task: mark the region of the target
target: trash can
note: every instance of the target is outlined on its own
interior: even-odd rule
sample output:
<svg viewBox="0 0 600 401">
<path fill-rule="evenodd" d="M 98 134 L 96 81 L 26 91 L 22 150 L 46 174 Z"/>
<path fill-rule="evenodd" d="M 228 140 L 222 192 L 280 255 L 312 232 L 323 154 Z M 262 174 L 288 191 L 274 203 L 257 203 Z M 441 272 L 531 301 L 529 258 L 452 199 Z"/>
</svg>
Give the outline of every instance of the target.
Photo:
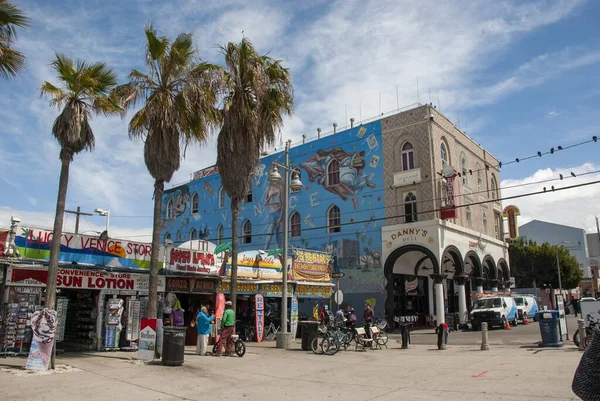
<svg viewBox="0 0 600 401">
<path fill-rule="evenodd" d="M 560 324 L 559 311 L 555 310 L 544 310 L 536 313 L 536 318 L 539 324 L 542 341 L 538 345 L 541 347 L 561 347 L 565 344 L 560 341 Z"/>
<path fill-rule="evenodd" d="M 303 321 L 305 322 L 300 322 L 301 326 L 302 350 L 308 351 L 312 349 L 311 346 L 314 338 L 318 337 L 318 331 L 319 323 L 315 321 Z"/>
<path fill-rule="evenodd" d="M 169 326 L 165 326 L 163 329 L 163 343 L 162 364 L 168 366 L 178 366 L 182 365 L 184 361 L 185 343 L 187 327 Z"/>
</svg>

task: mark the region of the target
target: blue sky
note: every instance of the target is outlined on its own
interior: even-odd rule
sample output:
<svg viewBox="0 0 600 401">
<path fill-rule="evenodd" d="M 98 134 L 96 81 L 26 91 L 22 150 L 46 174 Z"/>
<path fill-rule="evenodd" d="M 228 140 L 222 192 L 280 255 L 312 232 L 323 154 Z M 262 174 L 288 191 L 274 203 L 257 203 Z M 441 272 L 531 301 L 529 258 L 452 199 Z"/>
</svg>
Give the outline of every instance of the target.
<svg viewBox="0 0 600 401">
<path fill-rule="evenodd" d="M 39 97 L 39 88 L 44 80 L 56 81 L 49 66 L 55 51 L 90 61 L 103 60 L 116 70 L 122 82 L 131 68 L 143 68 L 144 24 L 150 21 L 163 33 L 172 37 L 181 32 L 193 32 L 202 58 L 217 63 L 221 61 L 215 45 L 249 37 L 261 51 L 285 60 L 295 83 L 296 114 L 287 120 L 281 136 L 298 141 L 303 133 L 313 138 L 319 126 L 327 133 L 336 121 L 341 128 L 346 118 L 365 119 L 418 102 L 433 103 L 471 137 L 503 161 L 586 140 L 599 133 L 600 109 L 600 1 L 423 2 L 386 0 L 370 1 L 312 1 L 303 6 L 291 1 L 110 1 L 13 1 L 33 18 L 30 29 L 20 30 L 16 46 L 26 54 L 29 66 L 20 79 L 0 83 L 0 157 L 5 171 L 0 180 L 0 226 L 7 226 L 11 214 L 19 215 L 25 224 L 52 227 L 60 164 L 57 145 L 49 131 L 58 112 Z M 110 208 L 113 235 L 149 239 L 152 209 L 152 180 L 143 164 L 142 145 L 127 139 L 127 120 L 98 118 L 92 120 L 97 142 L 95 153 L 79 154 L 72 165 L 67 207 L 92 211 L 95 207 Z M 525 220 L 535 218 L 592 229 L 600 186 L 518 200 Z M 516 185 L 565 174 L 600 171 L 599 144 L 593 144 L 505 167 L 502 172 L 503 185 Z M 192 173 L 217 159 L 214 139 L 204 146 L 193 146 L 171 183 L 187 181 Z M 102 216 L 83 219 L 81 230 L 97 230 L 105 224 Z M 583 177 L 556 183 L 557 187 L 600 178 L 600 174 L 592 173 Z M 503 190 L 505 196 L 541 189 L 543 184 Z M 66 229 L 72 229 L 74 218 L 68 217 Z"/>
</svg>

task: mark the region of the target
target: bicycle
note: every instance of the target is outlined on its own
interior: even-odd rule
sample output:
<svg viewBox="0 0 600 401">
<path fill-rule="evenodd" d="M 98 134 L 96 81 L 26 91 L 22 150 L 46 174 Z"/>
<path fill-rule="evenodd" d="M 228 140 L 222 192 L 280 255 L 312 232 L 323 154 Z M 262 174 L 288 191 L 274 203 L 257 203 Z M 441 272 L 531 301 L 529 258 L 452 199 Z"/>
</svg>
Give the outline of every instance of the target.
<svg viewBox="0 0 600 401">
<path fill-rule="evenodd" d="M 231 336 L 235 354 L 239 357 L 243 357 L 245 355 L 246 349 L 245 343 L 243 341 L 238 334 L 234 334 Z M 218 347 L 221 345 L 222 341 L 221 342 L 222 336 L 213 347 L 212 351 L 213 355 L 216 355 Z"/>
<path fill-rule="evenodd" d="M 267 341 L 273 341 L 276 339 L 276 335 L 277 333 L 280 329 L 281 328 L 276 326 L 272 323 L 270 323 L 270 324 L 265 331 L 264 340 Z"/>
</svg>

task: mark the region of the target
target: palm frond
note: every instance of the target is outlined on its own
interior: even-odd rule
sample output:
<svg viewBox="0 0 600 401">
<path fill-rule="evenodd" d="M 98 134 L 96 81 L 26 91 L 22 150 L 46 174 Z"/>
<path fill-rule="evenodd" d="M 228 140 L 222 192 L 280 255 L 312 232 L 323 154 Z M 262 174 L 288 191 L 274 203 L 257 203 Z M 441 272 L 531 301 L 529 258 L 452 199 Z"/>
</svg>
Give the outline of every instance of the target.
<svg viewBox="0 0 600 401">
<path fill-rule="evenodd" d="M 49 102 L 52 107 L 61 107 L 65 101 L 68 97 L 68 93 L 62 90 L 61 88 L 57 87 L 51 83 L 46 81 L 40 88 L 40 96 L 45 97 L 43 96 L 49 97 Z"/>
<path fill-rule="evenodd" d="M 16 76 L 22 71 L 25 66 L 25 57 L 22 53 L 7 46 L 2 46 L 0 40 L 0 77 L 4 79 L 9 79 Z"/>
</svg>

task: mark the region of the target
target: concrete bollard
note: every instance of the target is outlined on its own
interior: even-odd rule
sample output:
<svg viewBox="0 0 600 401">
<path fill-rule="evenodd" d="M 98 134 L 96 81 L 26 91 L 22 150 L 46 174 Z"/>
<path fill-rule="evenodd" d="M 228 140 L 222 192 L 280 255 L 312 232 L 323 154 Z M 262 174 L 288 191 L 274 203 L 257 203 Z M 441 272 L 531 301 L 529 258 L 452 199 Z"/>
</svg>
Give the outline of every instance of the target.
<svg viewBox="0 0 600 401">
<path fill-rule="evenodd" d="M 586 335 L 585 322 L 583 319 L 578 319 L 578 326 L 579 332 L 578 330 L 579 342 L 579 348 L 580 352 L 585 350 L 584 343 L 584 339 Z"/>
<path fill-rule="evenodd" d="M 481 350 L 489 350 L 488 339 L 488 323 L 484 321 L 481 325 L 482 339 Z"/>
</svg>

